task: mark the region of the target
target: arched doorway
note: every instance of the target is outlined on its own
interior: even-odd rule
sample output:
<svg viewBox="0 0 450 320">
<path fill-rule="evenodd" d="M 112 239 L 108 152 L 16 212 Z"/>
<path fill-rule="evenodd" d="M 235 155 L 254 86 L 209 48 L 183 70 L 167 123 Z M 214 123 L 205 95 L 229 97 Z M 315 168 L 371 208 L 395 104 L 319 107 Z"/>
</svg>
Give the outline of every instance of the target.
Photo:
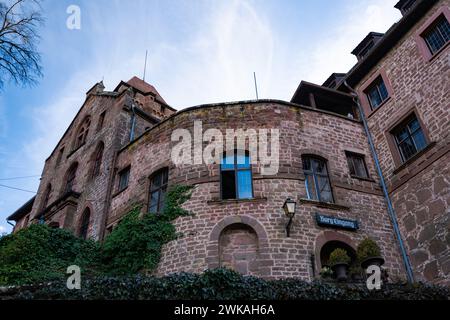
<svg viewBox="0 0 450 320">
<path fill-rule="evenodd" d="M 356 260 L 356 252 L 351 246 L 344 242 L 335 240 L 333 240 L 325 243 L 322 247 L 320 251 L 320 259 L 321 267 L 327 266 L 330 267 L 328 263 L 328 258 L 329 260 L 330 255 L 334 250 L 339 248 L 345 250 L 350 258 L 351 258 L 351 264 L 355 262 Z"/>
<path fill-rule="evenodd" d="M 219 261 L 220 267 L 230 268 L 244 275 L 254 275 L 258 274 L 258 236 L 254 229 L 248 225 L 241 223 L 236 223 L 228 226 L 223 229 L 219 237 Z"/>
</svg>

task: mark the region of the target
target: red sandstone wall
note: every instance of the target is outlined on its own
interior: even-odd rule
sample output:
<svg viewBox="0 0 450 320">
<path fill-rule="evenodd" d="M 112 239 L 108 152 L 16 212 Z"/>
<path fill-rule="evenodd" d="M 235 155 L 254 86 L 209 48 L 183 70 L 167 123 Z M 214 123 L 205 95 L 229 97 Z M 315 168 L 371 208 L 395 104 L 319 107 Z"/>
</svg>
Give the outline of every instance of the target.
<svg viewBox="0 0 450 320">
<path fill-rule="evenodd" d="M 442 0 L 421 20 L 358 85 L 357 89 L 363 87 L 380 71 L 385 73 L 392 88 L 392 97 L 373 113 L 367 113 L 369 126 L 373 136 L 383 172 L 388 182 L 388 186 L 395 206 L 403 236 L 407 240 L 407 246 L 412 262 L 416 279 L 450 284 L 450 238 L 449 234 L 450 206 L 449 172 L 450 168 L 450 52 L 449 45 L 429 61 L 421 53 L 417 40 L 418 32 L 442 8 L 450 9 L 450 0 Z M 387 131 L 411 110 L 415 110 L 429 136 L 430 147 L 413 159 L 404 164 L 393 161 L 396 150 L 389 147 L 387 138 L 389 134 Z"/>
<path fill-rule="evenodd" d="M 180 271 L 200 272 L 208 268 L 219 266 L 219 234 L 224 220 L 239 223 L 244 222 L 260 231 L 258 235 L 259 241 L 258 272 L 261 276 L 274 278 L 294 276 L 311 280 L 311 253 L 316 255 L 315 267 L 317 276 L 319 265 L 318 254 L 320 249 L 318 239 L 343 240 L 354 246 L 365 236 L 371 236 L 380 242 L 391 276 L 403 276 L 403 270 L 384 202 L 379 189 L 373 163 L 368 152 L 367 141 L 360 123 L 334 115 L 275 103 L 257 103 L 241 105 L 230 105 L 199 109 L 179 114 L 153 129 L 118 155 L 117 168 L 123 168 L 131 164 L 131 174 L 128 188 L 113 197 L 107 225 L 112 226 L 136 203 L 142 204 L 145 212 L 148 201 L 149 175 L 165 166 L 169 166 L 169 183 L 187 183 L 196 185 L 192 198 L 185 206 L 194 213 L 194 217 L 184 217 L 176 220 L 177 230 L 183 234 L 181 238 L 168 244 L 164 250 L 158 273 L 162 274 Z M 193 120 L 202 120 L 204 129 L 217 128 L 224 132 L 226 128 L 280 128 L 280 172 L 275 176 L 261 176 L 259 165 L 253 165 L 254 200 L 222 201 L 219 197 L 219 166 L 193 165 L 177 168 L 170 161 L 170 136 L 173 128 L 185 128 L 192 131 Z M 327 159 L 336 201 L 335 205 L 319 205 L 313 201 L 300 200 L 306 197 L 300 156 L 305 153 L 321 155 Z M 315 212 L 359 220 L 362 228 L 357 232 L 340 231 L 334 232 L 327 228 L 318 227 L 314 219 Z M 367 155 L 366 160 L 372 181 L 350 178 L 344 150 L 358 151 Z M 299 203 L 290 238 L 286 238 L 285 227 L 287 221 L 281 208 L 287 197 L 295 198 Z"/>
</svg>

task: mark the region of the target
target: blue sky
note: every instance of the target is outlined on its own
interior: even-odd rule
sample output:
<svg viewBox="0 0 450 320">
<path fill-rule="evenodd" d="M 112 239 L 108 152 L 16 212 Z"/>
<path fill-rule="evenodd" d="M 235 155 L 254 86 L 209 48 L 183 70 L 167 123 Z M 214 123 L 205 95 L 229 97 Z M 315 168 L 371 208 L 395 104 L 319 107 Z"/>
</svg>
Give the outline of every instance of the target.
<svg viewBox="0 0 450 320">
<path fill-rule="evenodd" d="M 159 0 L 68 0 L 45 0 L 43 6 L 46 24 L 40 31 L 42 38 L 39 45 L 45 75 L 34 88 L 20 88 L 8 83 L 0 94 L 0 184 L 32 191 L 37 190 L 44 162 L 84 101 L 86 91 L 95 83 L 103 79 L 107 90 L 113 90 L 120 80 L 127 80 L 136 75 L 142 78 L 145 53 L 148 49 L 146 81 L 154 85 L 169 104 L 178 109 L 205 103 L 251 99 L 255 97 L 253 81 L 253 70 L 257 75 L 260 98 L 275 98 L 289 101 L 300 81 L 305 80 L 320 84 L 333 72 L 346 72 L 355 64 L 356 58 L 349 53 L 369 31 L 384 32 L 401 17 L 399 11 L 393 7 L 398 0 L 221 0 Z M 31 193 L 0 187 L 0 233 L 12 230 L 5 218 L 32 197 Z M 73 4 L 81 8 L 81 30 L 70 30 L 66 27 L 67 7 Z M 4 180 L 24 176 L 38 176 L 30 178 Z"/>
</svg>

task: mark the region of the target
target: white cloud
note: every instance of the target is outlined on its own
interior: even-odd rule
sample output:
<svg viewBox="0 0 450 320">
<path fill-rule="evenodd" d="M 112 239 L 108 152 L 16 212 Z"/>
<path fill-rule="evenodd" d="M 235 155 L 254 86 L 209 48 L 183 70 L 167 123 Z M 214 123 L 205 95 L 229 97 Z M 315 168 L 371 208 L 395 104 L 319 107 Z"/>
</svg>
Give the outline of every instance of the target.
<svg viewBox="0 0 450 320">
<path fill-rule="evenodd" d="M 344 19 L 336 19 L 334 29 L 331 25 L 326 34 L 325 32 L 317 43 L 313 52 L 307 54 L 307 59 L 303 55 L 301 60 L 297 61 L 297 69 L 303 80 L 313 82 L 321 85 L 332 72 L 347 72 L 357 61 L 355 56 L 350 53 L 367 34 L 372 31 L 385 33 L 401 16 L 399 11 L 393 8 L 397 0 L 367 0 L 358 2 L 349 2 L 343 15 Z"/>
<path fill-rule="evenodd" d="M 253 71 L 257 72 L 259 93 L 261 98 L 279 98 L 289 100 L 301 79 L 321 83 L 333 72 L 346 72 L 357 60 L 349 53 L 369 31 L 384 31 L 401 16 L 393 6 L 396 0 L 370 0 L 347 2 L 344 18 L 335 19 L 335 27 L 329 26 L 330 32 L 319 36 L 312 52 L 304 52 L 301 43 L 280 43 L 281 35 L 275 32 L 267 16 L 246 0 L 232 0 L 205 5 L 202 12 L 197 13 L 199 3 L 192 9 L 193 23 L 201 13 L 201 28 L 196 28 L 182 41 L 170 41 L 170 37 L 159 39 L 156 35 L 168 30 L 148 29 L 149 13 L 142 1 L 128 7 L 116 6 L 117 12 L 130 10 L 135 20 L 126 23 L 114 15 L 108 17 L 92 2 L 92 8 L 83 9 L 83 16 L 95 21 L 92 44 L 85 44 L 95 50 L 93 59 L 80 60 L 79 72 L 67 76 L 65 84 L 57 87 L 50 102 L 37 102 L 31 114 L 33 126 L 29 128 L 31 138 L 9 163 L 28 163 L 28 170 L 33 174 L 41 172 L 45 160 L 51 152 L 85 99 L 85 91 L 104 76 L 106 88 L 110 90 L 121 80 L 127 80 L 135 75 L 141 76 L 145 50 L 149 49 L 147 80 L 156 86 L 167 102 L 177 108 L 213 102 L 255 99 Z M 146 27 L 139 35 L 138 42 L 136 36 L 136 27 L 141 21 Z M 90 23 L 83 23 L 83 28 L 87 28 Z M 37 182 L 29 183 L 36 186 Z M 119 25 L 116 29 L 111 27 Z"/>
</svg>

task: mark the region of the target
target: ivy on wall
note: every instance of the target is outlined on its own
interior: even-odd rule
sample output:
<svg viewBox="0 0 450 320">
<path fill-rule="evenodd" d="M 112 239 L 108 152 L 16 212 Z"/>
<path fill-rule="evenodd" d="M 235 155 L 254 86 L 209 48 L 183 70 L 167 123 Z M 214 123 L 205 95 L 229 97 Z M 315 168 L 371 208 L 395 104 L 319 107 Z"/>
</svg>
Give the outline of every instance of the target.
<svg viewBox="0 0 450 320">
<path fill-rule="evenodd" d="M 0 285 L 20 285 L 51 281 L 65 278 L 67 266 L 78 265 L 81 269 L 84 276 L 117 275 L 128 275 L 140 272 L 152 272 L 157 266 L 160 259 L 162 246 L 177 238 L 176 230 L 172 222 L 177 217 L 191 214 L 180 206 L 190 198 L 192 187 L 178 185 L 169 189 L 166 195 L 166 204 L 162 213 L 140 215 L 140 207 L 133 208 L 107 238 L 103 243 L 80 239 L 67 230 L 50 228 L 46 225 L 39 225 L 35 224 L 14 234 L 4 236 L 0 238 Z"/>
</svg>

